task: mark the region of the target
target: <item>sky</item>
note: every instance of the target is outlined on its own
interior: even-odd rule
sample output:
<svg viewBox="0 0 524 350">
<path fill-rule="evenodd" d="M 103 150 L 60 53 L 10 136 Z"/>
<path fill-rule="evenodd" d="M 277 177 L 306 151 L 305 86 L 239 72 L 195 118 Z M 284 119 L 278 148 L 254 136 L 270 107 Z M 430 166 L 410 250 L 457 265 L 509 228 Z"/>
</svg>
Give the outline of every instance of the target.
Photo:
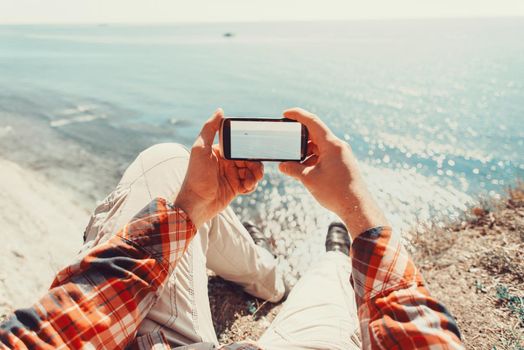
<svg viewBox="0 0 524 350">
<path fill-rule="evenodd" d="M 0 24 L 27 23 L 170 23 L 193 22 L 218 22 L 324 20 L 351 20 L 405 18 L 477 17 L 524 16 L 524 0 L 182 0 L 0 0 Z"/>
</svg>

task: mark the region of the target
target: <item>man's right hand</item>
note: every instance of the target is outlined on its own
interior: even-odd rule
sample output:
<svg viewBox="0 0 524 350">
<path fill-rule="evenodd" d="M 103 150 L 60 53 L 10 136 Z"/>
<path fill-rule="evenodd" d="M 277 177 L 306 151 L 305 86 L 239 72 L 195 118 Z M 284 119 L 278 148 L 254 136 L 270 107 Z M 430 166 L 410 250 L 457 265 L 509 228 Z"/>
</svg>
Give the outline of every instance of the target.
<svg viewBox="0 0 524 350">
<path fill-rule="evenodd" d="M 263 176 L 263 164 L 259 162 L 250 162 L 226 160 L 221 156 L 217 145 L 213 145 L 214 138 L 219 129 L 223 116 L 223 111 L 219 108 L 204 125 L 191 150 L 188 168 L 184 181 L 175 202 L 175 206 L 185 211 L 191 219 L 194 225 L 198 228 L 205 222 L 209 220 L 225 209 L 236 196 L 253 192 Z"/>
<path fill-rule="evenodd" d="M 304 162 L 284 162 L 279 165 L 280 171 L 301 181 L 321 205 L 338 215 L 345 223 L 353 239 L 366 230 L 378 226 L 387 226 L 387 221 L 382 212 L 371 196 L 361 176 L 356 159 L 349 145 L 335 136 L 331 131 L 316 115 L 299 108 L 293 108 L 283 112 L 284 117 L 298 121 L 306 126 L 309 132 L 308 151 L 308 156 Z"/>
</svg>

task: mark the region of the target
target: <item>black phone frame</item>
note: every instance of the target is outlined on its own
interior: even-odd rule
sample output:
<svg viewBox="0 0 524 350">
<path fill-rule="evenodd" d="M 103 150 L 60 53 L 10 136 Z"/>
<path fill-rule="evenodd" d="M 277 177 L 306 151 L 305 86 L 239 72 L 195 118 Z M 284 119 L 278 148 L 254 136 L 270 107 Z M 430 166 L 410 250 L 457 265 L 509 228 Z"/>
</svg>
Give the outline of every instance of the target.
<svg viewBox="0 0 524 350">
<path fill-rule="evenodd" d="M 247 118 L 239 117 L 227 117 L 222 120 L 220 130 L 221 134 L 220 137 L 221 147 L 224 158 L 230 160 L 275 162 L 296 161 L 301 162 L 305 160 L 307 155 L 308 129 L 303 124 L 295 120 L 284 118 L 255 118 L 251 117 Z M 295 122 L 301 124 L 301 159 L 279 159 L 257 158 L 231 158 L 231 140 L 230 125 L 231 121 L 242 121 L 265 122 Z"/>
</svg>

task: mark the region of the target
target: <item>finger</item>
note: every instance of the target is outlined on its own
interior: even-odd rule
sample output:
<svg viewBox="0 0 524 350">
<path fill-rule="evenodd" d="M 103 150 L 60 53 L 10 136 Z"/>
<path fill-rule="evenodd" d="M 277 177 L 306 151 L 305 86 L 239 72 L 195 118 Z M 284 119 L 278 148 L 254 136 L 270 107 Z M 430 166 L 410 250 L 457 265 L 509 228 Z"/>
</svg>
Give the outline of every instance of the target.
<svg viewBox="0 0 524 350">
<path fill-rule="evenodd" d="M 245 168 L 241 170 L 245 171 L 244 172 L 242 178 L 241 176 L 241 180 L 244 184 L 245 185 L 250 188 L 254 184 L 258 181 L 257 180 L 255 176 L 249 169 Z"/>
<path fill-rule="evenodd" d="M 238 174 L 238 177 L 242 180 L 246 179 L 247 177 L 247 175 L 249 171 L 247 168 L 241 168 L 237 170 Z"/>
<path fill-rule="evenodd" d="M 263 163 L 256 161 L 234 161 L 235 166 L 237 167 L 239 172 L 240 178 L 245 178 L 246 174 L 245 170 L 249 169 L 253 174 L 257 180 L 257 181 L 263 178 L 263 172 L 264 168 Z"/>
<path fill-rule="evenodd" d="M 243 168 L 247 167 L 246 161 L 236 160 L 234 162 L 235 166 L 237 166 L 239 168 Z"/>
<path fill-rule="evenodd" d="M 236 194 L 244 194 L 252 190 L 245 187 L 245 180 L 249 178 L 248 174 L 250 169 L 244 168 L 239 168 L 237 165 L 238 161 L 226 160 L 220 157 L 220 162 L 222 165 L 223 171 L 221 175 L 226 179 L 230 186 L 232 190 Z M 213 145 L 213 152 L 218 153 L 219 149 L 218 145 Z"/>
<path fill-rule="evenodd" d="M 319 153 L 318 147 L 312 142 L 308 142 L 307 147 L 307 153 L 306 157 L 308 157 L 315 154 L 316 155 L 320 154 Z"/>
<path fill-rule="evenodd" d="M 315 153 L 304 160 L 301 164 L 305 166 L 312 166 L 317 164 L 319 158 Z"/>
<path fill-rule="evenodd" d="M 311 140 L 318 144 L 318 142 L 326 139 L 327 137 L 332 135 L 332 133 L 328 127 L 322 122 L 318 116 L 301 108 L 293 108 L 284 111 L 283 114 L 284 117 L 298 121 L 306 126 L 308 130 Z"/>
<path fill-rule="evenodd" d="M 241 193 L 243 188 L 242 184 L 242 180 L 239 176 L 239 173 L 233 161 L 222 160 L 223 171 L 221 175 L 226 179 L 234 193 Z"/>
<path fill-rule="evenodd" d="M 307 166 L 295 161 L 289 161 L 287 162 L 283 162 L 279 164 L 279 170 L 283 173 L 287 175 L 295 178 L 301 180 L 303 176 L 305 170 Z"/>
<path fill-rule="evenodd" d="M 217 144 L 213 144 L 212 146 L 212 150 L 214 154 L 218 159 L 223 160 L 225 160 L 224 159 L 221 154 L 220 150 L 220 146 Z"/>
<path fill-rule="evenodd" d="M 256 186 L 258 182 L 255 177 L 253 173 L 247 169 L 245 169 L 246 171 L 245 179 L 240 181 L 242 182 L 241 183 L 243 188 L 243 193 L 247 193 L 253 191 L 253 190 Z"/>
<path fill-rule="evenodd" d="M 246 162 L 246 165 L 248 169 L 252 172 L 256 180 L 258 181 L 262 179 L 264 174 L 264 167 L 263 163 L 254 161 L 250 161 L 252 162 Z"/>
<path fill-rule="evenodd" d="M 243 195 L 248 194 L 249 194 L 254 192 L 257 188 L 258 187 L 258 183 L 256 183 L 252 188 L 244 190 L 246 191 L 241 194 L 245 194 Z"/>
<path fill-rule="evenodd" d="M 215 136 L 220 127 L 223 117 L 223 110 L 219 107 L 214 113 L 204 124 L 199 135 L 199 138 L 202 142 L 204 146 L 212 147 Z"/>
</svg>

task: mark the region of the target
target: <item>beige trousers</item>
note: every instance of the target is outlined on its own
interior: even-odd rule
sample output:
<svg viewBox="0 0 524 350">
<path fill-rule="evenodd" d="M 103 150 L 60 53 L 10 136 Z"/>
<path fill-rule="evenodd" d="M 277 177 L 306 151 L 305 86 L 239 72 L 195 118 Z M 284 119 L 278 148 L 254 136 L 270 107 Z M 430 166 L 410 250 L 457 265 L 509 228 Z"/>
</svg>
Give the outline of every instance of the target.
<svg viewBox="0 0 524 350">
<path fill-rule="evenodd" d="M 239 284 L 247 292 L 257 297 L 276 302 L 283 297 L 285 290 L 283 279 L 271 254 L 255 244 L 231 208 L 228 208 L 201 227 L 185 254 L 168 280 L 158 300 L 139 328 L 138 335 L 155 332 L 161 330 L 173 347 L 202 342 L 218 344 L 212 321 L 208 296 L 208 280 L 206 267 L 225 279 Z M 353 290 L 349 283 L 350 259 L 339 253 L 329 253 L 311 272 L 301 279 L 290 295 L 282 310 L 260 342 L 265 349 L 293 349 L 304 348 L 347 349 L 358 327 Z M 85 244 L 79 254 L 83 254 L 92 247 L 108 239 L 113 235 L 154 198 L 161 197 L 171 200 L 175 199 L 182 184 L 188 164 L 189 154 L 186 148 L 177 144 L 166 143 L 153 146 L 141 153 L 126 171 L 116 188 L 96 209 L 85 231 Z"/>
</svg>

